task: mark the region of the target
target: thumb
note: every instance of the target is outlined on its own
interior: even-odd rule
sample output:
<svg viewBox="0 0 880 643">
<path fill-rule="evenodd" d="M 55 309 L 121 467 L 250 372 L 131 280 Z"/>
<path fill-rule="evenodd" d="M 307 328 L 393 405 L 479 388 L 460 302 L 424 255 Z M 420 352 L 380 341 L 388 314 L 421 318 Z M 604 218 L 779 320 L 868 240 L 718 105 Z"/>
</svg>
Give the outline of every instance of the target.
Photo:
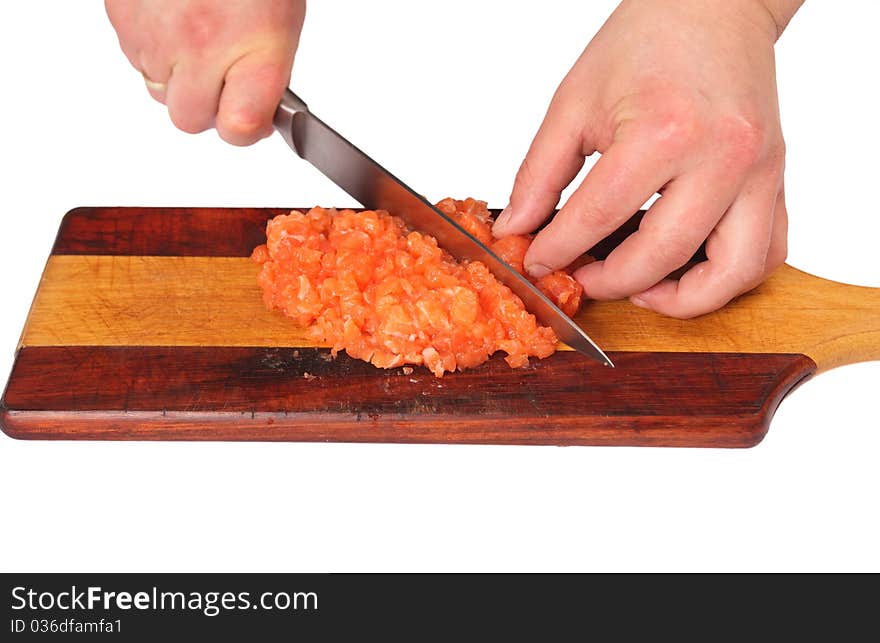
<svg viewBox="0 0 880 643">
<path fill-rule="evenodd" d="M 530 233 L 549 217 L 559 202 L 562 190 L 569 185 L 584 164 L 583 119 L 571 102 L 559 97 L 559 93 L 552 101 L 544 119 L 516 176 L 508 205 L 499 216 L 491 231 L 497 237 Z"/>
<path fill-rule="evenodd" d="M 284 90 L 289 84 L 294 53 L 277 49 L 253 51 L 238 59 L 226 72 L 224 86 L 221 94 L 216 122 L 216 128 L 222 139 L 234 145 L 249 145 L 271 134 L 274 114 Z"/>
</svg>

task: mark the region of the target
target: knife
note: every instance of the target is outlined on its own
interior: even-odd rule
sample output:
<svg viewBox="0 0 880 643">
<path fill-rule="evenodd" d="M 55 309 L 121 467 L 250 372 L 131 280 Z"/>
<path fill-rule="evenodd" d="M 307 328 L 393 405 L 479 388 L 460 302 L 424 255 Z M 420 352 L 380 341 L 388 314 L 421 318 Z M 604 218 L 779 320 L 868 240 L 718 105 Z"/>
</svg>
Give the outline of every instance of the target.
<svg viewBox="0 0 880 643">
<path fill-rule="evenodd" d="M 527 309 L 543 324 L 552 328 L 559 339 L 574 349 L 612 368 L 613 363 L 588 335 L 537 288 L 472 235 L 310 112 L 305 102 L 287 88 L 275 115 L 273 124 L 290 147 L 368 209 L 387 211 L 400 218 L 412 228 L 435 237 L 439 245 L 458 259 L 483 262 L 498 280 L 509 288 L 520 298 Z"/>
</svg>

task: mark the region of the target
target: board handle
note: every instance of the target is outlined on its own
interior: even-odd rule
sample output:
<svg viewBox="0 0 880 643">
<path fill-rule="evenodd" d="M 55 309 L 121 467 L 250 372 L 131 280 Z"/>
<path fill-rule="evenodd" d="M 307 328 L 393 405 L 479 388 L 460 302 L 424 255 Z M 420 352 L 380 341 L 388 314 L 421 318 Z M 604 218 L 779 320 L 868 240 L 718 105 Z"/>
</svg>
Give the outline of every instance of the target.
<svg viewBox="0 0 880 643">
<path fill-rule="evenodd" d="M 577 319 L 609 350 L 668 350 L 705 352 L 711 350 L 752 353 L 784 353 L 803 354 L 814 360 L 819 372 L 851 363 L 880 360 L 880 288 L 856 286 L 830 280 L 784 265 L 762 285 L 732 302 L 719 311 L 691 320 L 684 321 L 661 317 L 646 311 L 620 310 L 616 302 L 594 304 Z M 602 260 L 638 228 L 646 211 L 639 211 L 618 229 L 591 249 L 588 254 Z M 689 264 L 706 260 L 705 242 L 693 256 Z M 621 324 L 621 319 L 628 319 L 631 324 Z"/>
<path fill-rule="evenodd" d="M 603 302 L 588 302 L 576 319 L 610 351 L 694 352 L 698 353 L 717 352 L 759 354 L 800 354 L 811 358 L 817 366 L 817 372 L 856 362 L 880 360 L 880 289 L 850 285 L 823 279 L 784 264 L 760 286 L 734 300 L 718 311 L 689 320 L 672 319 L 634 306 L 627 301 Z"/>
<path fill-rule="evenodd" d="M 782 320 L 794 340 L 803 345 L 803 353 L 815 360 L 819 372 L 851 363 L 880 360 L 880 288 L 858 286 L 827 280 L 793 268 L 786 266 L 776 279 L 767 285 L 773 300 L 791 308 Z"/>
</svg>

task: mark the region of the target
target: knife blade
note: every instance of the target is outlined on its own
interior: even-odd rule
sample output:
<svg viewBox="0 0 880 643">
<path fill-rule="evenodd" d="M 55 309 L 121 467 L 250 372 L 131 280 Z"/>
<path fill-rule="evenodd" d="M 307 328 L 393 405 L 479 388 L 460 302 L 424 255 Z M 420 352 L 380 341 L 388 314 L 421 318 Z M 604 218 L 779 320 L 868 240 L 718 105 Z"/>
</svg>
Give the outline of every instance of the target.
<svg viewBox="0 0 880 643">
<path fill-rule="evenodd" d="M 441 247 L 458 259 L 483 262 L 498 280 L 512 290 L 522 301 L 526 308 L 543 324 L 552 328 L 559 339 L 572 348 L 612 368 L 613 363 L 591 338 L 536 287 L 472 235 L 310 112 L 305 102 L 288 89 L 285 93 L 274 117 L 274 126 L 290 147 L 368 209 L 385 210 L 399 217 L 412 228 L 433 236 Z"/>
</svg>

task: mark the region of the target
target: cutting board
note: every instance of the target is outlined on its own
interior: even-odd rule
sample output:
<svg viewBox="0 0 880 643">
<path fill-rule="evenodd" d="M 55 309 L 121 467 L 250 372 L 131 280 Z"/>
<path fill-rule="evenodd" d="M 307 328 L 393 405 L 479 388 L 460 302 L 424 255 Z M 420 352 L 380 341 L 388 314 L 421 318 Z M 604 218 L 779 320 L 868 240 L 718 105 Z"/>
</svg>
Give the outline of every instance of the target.
<svg viewBox="0 0 880 643">
<path fill-rule="evenodd" d="M 880 290 L 833 283 L 784 265 L 763 285 L 715 313 L 687 321 L 665 318 L 623 302 L 588 302 L 577 319 L 609 354 L 618 368 L 608 369 L 570 350 L 512 371 L 498 355 L 479 368 L 437 379 L 422 368 L 382 370 L 313 345 L 292 321 L 263 307 L 250 251 L 265 240 L 265 221 L 289 209 L 128 208 L 96 207 L 75 209 L 65 216 L 26 323 L 0 410 L 2 429 L 12 437 L 34 439 L 194 440 L 243 440 L 752 447 L 763 438 L 779 402 L 809 376 L 846 363 L 880 358 Z M 625 228 L 591 251 L 601 257 L 627 232 Z"/>
</svg>

